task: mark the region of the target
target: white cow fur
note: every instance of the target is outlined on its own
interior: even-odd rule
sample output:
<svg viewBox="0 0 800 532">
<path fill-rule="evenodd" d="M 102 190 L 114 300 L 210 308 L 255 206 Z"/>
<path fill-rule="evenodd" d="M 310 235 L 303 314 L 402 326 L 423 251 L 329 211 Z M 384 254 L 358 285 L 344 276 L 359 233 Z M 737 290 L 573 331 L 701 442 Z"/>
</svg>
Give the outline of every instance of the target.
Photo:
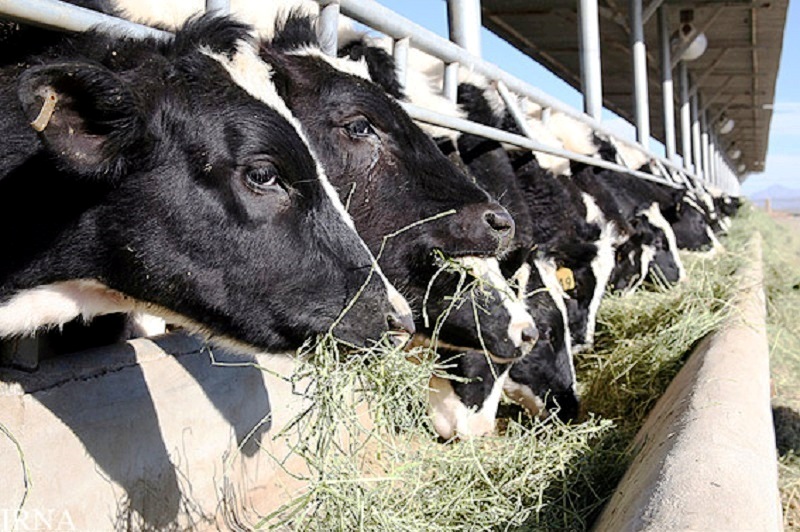
<svg viewBox="0 0 800 532">
<path fill-rule="evenodd" d="M 573 387 L 577 381 L 573 361 L 573 351 L 566 306 L 564 300 L 569 297 L 564 291 L 556 275 L 556 263 L 551 259 L 535 259 L 534 264 L 550 296 L 561 313 L 565 335 L 565 344 L 569 359 L 569 364 Z M 505 379 L 503 391 L 510 399 L 526 408 L 533 415 L 547 416 L 543 399 L 538 396 L 526 385 L 518 383 L 509 377 Z"/>
<path fill-rule="evenodd" d="M 205 12 L 205 0 L 112 0 L 114 7 L 122 11 L 126 19 L 136 22 L 151 25 L 158 25 L 173 30 L 179 27 L 191 16 Z M 284 15 L 288 10 L 293 9 L 315 16 L 319 14 L 319 3 L 307 0 L 285 0 L 275 1 L 253 0 L 230 0 L 230 13 L 237 18 L 254 26 L 257 35 L 262 38 L 269 38 L 273 36 L 274 32 L 275 21 Z"/>
<path fill-rule="evenodd" d="M 679 270 L 679 282 L 686 280 L 686 271 L 678 253 L 678 248 L 674 232 L 670 224 L 663 216 L 657 203 L 653 202 L 647 209 L 642 210 L 639 214 L 643 214 L 653 226 L 660 228 L 665 233 L 668 243 L 669 250 Z"/>
<path fill-rule="evenodd" d="M 593 345 L 596 323 L 596 317 L 615 263 L 615 253 L 620 237 L 615 224 L 606 220 L 599 207 L 590 195 L 582 192 L 582 197 L 587 210 L 587 222 L 597 224 L 601 229 L 600 239 L 595 243 L 598 249 L 596 257 L 591 261 L 591 267 L 596 280 L 596 286 L 589 307 L 585 344 L 581 348 L 587 348 Z"/>
<path fill-rule="evenodd" d="M 465 407 L 453 389 L 450 380 L 434 376 L 430 379 L 428 408 L 435 430 L 442 438 L 449 439 L 456 437 L 467 439 L 485 435 L 494 431 L 497 412 L 502 391 L 507 380 L 508 369 L 497 376 L 489 395 L 481 406 L 477 409 Z"/>
<path fill-rule="evenodd" d="M 507 334 L 516 348 L 523 347 L 522 332 L 526 329 L 535 327 L 534 320 L 528 312 L 524 301 L 519 299 L 502 275 L 497 259 L 493 258 L 461 257 L 454 260 L 471 271 L 474 276 L 489 284 L 500 295 L 503 306 L 511 317 L 507 329 Z M 528 354 L 524 351 L 521 355 Z"/>
</svg>

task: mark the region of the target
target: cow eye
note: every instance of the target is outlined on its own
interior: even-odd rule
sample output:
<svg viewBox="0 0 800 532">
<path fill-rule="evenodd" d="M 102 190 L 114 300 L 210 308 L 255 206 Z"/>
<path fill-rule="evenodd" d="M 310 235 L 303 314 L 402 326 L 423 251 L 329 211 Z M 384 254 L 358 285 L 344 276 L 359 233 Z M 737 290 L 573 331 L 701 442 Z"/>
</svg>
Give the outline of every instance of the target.
<svg viewBox="0 0 800 532">
<path fill-rule="evenodd" d="M 374 128 L 368 120 L 364 118 L 360 118 L 348 123 L 344 127 L 346 131 L 351 138 L 364 138 L 376 135 Z"/>
<path fill-rule="evenodd" d="M 247 169 L 245 175 L 245 184 L 253 191 L 262 194 L 273 189 L 280 184 L 278 182 L 279 172 L 275 165 L 269 162 L 262 162 Z"/>
</svg>

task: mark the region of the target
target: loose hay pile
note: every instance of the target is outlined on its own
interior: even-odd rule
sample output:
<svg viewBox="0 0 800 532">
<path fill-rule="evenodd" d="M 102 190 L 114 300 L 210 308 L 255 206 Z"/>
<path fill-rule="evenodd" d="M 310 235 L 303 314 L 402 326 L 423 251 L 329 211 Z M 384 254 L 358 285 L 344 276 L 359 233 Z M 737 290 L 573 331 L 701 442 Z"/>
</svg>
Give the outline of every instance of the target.
<svg viewBox="0 0 800 532">
<path fill-rule="evenodd" d="M 731 275 L 743 261 L 739 253 L 750 230 L 745 222 L 738 222 L 726 244 L 728 252 L 711 259 L 686 256 L 688 281 L 670 289 L 657 286 L 630 297 L 607 297 L 600 310 L 595 351 L 580 355 L 576 361 L 587 415 L 581 423 L 569 425 L 521 418 L 508 420 L 501 434 L 477 440 L 448 443 L 439 442 L 426 417 L 427 383 L 435 365 L 430 354 L 420 347 L 410 354 L 380 346 L 361 357 L 344 357 L 333 342 L 327 339 L 307 352 L 296 376 L 297 392 L 308 395 L 313 405 L 286 428 L 280 437 L 294 436 L 297 443 L 293 452 L 302 456 L 308 467 L 306 491 L 255 525 L 260 528 L 332 530 L 488 530 L 518 528 L 526 530 L 588 529 L 627 467 L 626 448 L 642 421 L 682 365 L 692 346 L 723 321 L 733 289 Z"/>
</svg>

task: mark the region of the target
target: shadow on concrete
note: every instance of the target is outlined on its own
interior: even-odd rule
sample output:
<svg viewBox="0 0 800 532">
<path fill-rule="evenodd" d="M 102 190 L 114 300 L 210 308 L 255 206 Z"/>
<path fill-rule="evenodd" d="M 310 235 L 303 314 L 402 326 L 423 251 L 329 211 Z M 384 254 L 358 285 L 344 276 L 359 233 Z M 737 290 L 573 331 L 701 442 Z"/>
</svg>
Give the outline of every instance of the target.
<svg viewBox="0 0 800 532">
<path fill-rule="evenodd" d="M 775 406 L 772 410 L 777 449 L 780 457 L 792 452 L 800 456 L 800 413 L 789 407 L 785 406 Z"/>
<path fill-rule="evenodd" d="M 191 499 L 191 483 L 177 470 L 173 460 L 181 461 L 181 457 L 171 457 L 165 443 L 156 408 L 133 346 L 123 343 L 45 361 L 35 373 L 0 369 L 0 381 L 16 382 L 64 423 L 79 439 L 104 476 L 124 488 L 115 521 L 123 528 L 170 530 L 177 526 L 178 516 L 195 523 L 209 519 Z M 252 456 L 257 452 L 261 438 L 270 428 L 270 401 L 259 368 L 246 365 L 255 362 L 254 357 L 236 356 L 218 349 L 214 349 L 215 365 L 200 341 L 183 335 L 167 335 L 149 339 L 174 358 L 196 382 L 213 406 L 234 430 L 237 443 L 245 455 Z M 58 482 L 69 490 L 69 479 Z M 173 408 L 186 408 L 178 402 Z"/>
</svg>

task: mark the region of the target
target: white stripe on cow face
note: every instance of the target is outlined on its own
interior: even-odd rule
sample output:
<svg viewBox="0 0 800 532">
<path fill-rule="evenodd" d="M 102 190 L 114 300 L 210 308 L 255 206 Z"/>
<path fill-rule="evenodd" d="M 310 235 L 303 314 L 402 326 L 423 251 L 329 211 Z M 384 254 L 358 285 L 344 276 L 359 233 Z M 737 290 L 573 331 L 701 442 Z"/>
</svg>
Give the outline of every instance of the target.
<svg viewBox="0 0 800 532">
<path fill-rule="evenodd" d="M 462 439 L 466 439 L 485 435 L 494 431 L 496 417 L 500 399 L 508 374 L 508 368 L 502 373 L 496 377 L 489 394 L 480 407 L 476 409 L 467 407 L 456 394 L 449 380 L 435 376 L 431 377 L 429 384 L 429 412 L 436 432 L 443 438 L 449 440 L 456 436 Z"/>
<path fill-rule="evenodd" d="M 635 292 L 643 283 L 649 270 L 651 264 L 655 258 L 656 252 L 656 248 L 651 245 L 642 245 L 640 259 L 640 272 L 634 283 L 624 291 L 624 295 L 629 295 Z M 631 255 L 636 251 L 630 251 Z"/>
<path fill-rule="evenodd" d="M 674 232 L 670 224 L 663 216 L 657 203 L 653 202 L 649 208 L 643 210 L 638 214 L 643 214 L 652 225 L 662 230 L 667 238 L 669 250 L 679 270 L 679 282 L 685 280 L 686 276 L 686 271 L 678 253 L 678 249 Z"/>
<path fill-rule="evenodd" d="M 609 280 L 615 265 L 616 242 L 618 238 L 614 223 L 606 223 L 601 226 L 600 240 L 596 241 L 597 253 L 590 265 L 595 279 L 595 286 L 588 310 L 585 341 L 586 348 L 593 346 L 597 314 Z"/>
<path fill-rule="evenodd" d="M 336 70 L 370 81 L 372 81 L 365 58 L 357 61 L 346 58 L 341 58 L 328 55 L 323 52 L 316 46 L 310 45 L 288 52 L 288 55 L 303 56 L 311 57 L 319 59 L 330 65 Z"/>
<path fill-rule="evenodd" d="M 528 312 L 523 300 L 518 299 L 516 295 L 502 275 L 497 259 L 493 258 L 459 257 L 454 260 L 471 271 L 474 276 L 485 281 L 498 292 L 503 305 L 510 317 L 507 329 L 507 334 L 515 347 L 520 348 L 523 344 L 522 334 L 524 330 L 535 327 L 533 319 Z M 520 353 L 524 355 L 528 353 Z"/>
<path fill-rule="evenodd" d="M 564 331 L 565 348 L 569 358 L 569 365 L 572 385 L 574 390 L 577 383 L 577 379 L 573 361 L 573 351 L 572 342 L 566 305 L 564 302 L 569 296 L 565 293 L 557 277 L 556 272 L 557 268 L 553 259 L 535 259 L 534 264 L 548 292 L 562 316 Z"/>
<path fill-rule="evenodd" d="M 276 111 L 291 124 L 307 148 L 315 163 L 318 177 L 324 191 L 345 223 L 353 232 L 357 232 L 351 217 L 342 203 L 335 189 L 330 182 L 304 133 L 301 125 L 293 115 L 279 95 L 272 81 L 272 68 L 259 57 L 254 47 L 249 43 L 241 41 L 232 59 L 205 48 L 201 48 L 201 52 L 221 64 L 228 72 L 234 82 L 255 98 L 261 101 Z M 368 255 L 373 267 L 385 286 L 390 303 L 400 315 L 411 316 L 411 309 L 407 301 L 388 280 L 380 269 L 374 256 L 360 237 L 359 242 Z"/>
</svg>

